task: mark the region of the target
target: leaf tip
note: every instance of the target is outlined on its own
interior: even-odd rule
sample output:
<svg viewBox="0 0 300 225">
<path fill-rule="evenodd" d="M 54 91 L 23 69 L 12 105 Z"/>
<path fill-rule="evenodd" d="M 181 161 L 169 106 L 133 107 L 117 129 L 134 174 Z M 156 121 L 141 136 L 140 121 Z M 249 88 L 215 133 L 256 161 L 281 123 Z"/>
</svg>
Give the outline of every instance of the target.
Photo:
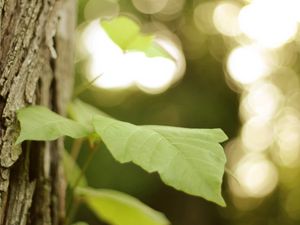
<svg viewBox="0 0 300 225">
<path fill-rule="evenodd" d="M 210 199 L 209 201 L 211 201 L 222 207 L 226 207 L 227 206 L 225 201 L 221 193 L 221 190 L 219 190 L 219 193 L 215 195 L 214 199 Z"/>
<path fill-rule="evenodd" d="M 226 203 L 223 198 L 221 198 L 218 203 L 218 205 L 222 207 L 226 207 L 227 206 Z"/>
<path fill-rule="evenodd" d="M 227 206 L 225 202 L 223 203 L 222 203 L 217 204 L 221 207 L 226 208 Z"/>
<path fill-rule="evenodd" d="M 218 141 L 221 143 L 224 142 L 229 139 L 225 132 L 221 129 L 219 128 L 216 129 L 218 137 Z"/>
</svg>

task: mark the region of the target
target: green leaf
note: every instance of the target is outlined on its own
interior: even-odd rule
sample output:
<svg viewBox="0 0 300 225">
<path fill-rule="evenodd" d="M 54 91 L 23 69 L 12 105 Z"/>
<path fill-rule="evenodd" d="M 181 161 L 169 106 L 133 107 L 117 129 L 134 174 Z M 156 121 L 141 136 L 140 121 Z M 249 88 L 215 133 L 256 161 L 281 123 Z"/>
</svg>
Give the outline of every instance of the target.
<svg viewBox="0 0 300 225">
<path fill-rule="evenodd" d="M 89 128 L 89 130 L 94 130 L 93 126 L 92 121 L 95 115 L 100 115 L 108 117 L 110 117 L 110 116 L 97 108 L 80 100 L 81 99 L 75 99 L 74 101 L 69 104 L 68 111 L 70 118 L 83 124 Z M 94 143 L 100 141 L 99 135 L 94 132 L 93 133 L 89 135 L 88 139 L 90 143 Z"/>
<path fill-rule="evenodd" d="M 69 104 L 68 109 L 68 113 L 71 119 L 72 118 L 74 120 L 79 122 L 87 126 L 91 129 L 93 129 L 92 121 L 95 115 L 102 115 L 107 117 L 111 117 L 110 116 L 91 105 L 84 102 L 79 99 L 75 99 L 74 101 Z"/>
<path fill-rule="evenodd" d="M 148 172 L 158 172 L 163 181 L 167 184 L 177 189 L 193 195 L 199 196 L 225 207 L 225 203 L 221 195 L 221 189 L 222 179 L 224 172 L 224 167 L 226 160 L 223 149 L 219 143 L 228 139 L 221 129 L 193 129 L 159 126 L 139 126 L 105 117 L 97 116 L 94 120 L 94 126 L 96 131 L 100 136 L 116 160 L 123 163 L 131 161 L 140 166 Z"/>
<path fill-rule="evenodd" d="M 144 50 L 145 54 L 149 57 L 154 57 L 159 56 L 167 58 L 169 58 L 173 59 L 172 56 L 169 55 L 163 48 L 156 44 L 151 45 L 149 48 L 148 48 Z"/>
<path fill-rule="evenodd" d="M 83 137 L 88 136 L 90 132 L 87 127 L 79 123 L 63 117 L 51 111 L 47 108 L 42 106 L 31 106 L 24 108 L 20 109 L 17 113 L 17 117 L 20 122 L 21 128 L 21 132 L 16 142 L 17 145 L 25 140 L 46 141 L 54 140 L 62 136 L 68 136 L 74 138 L 79 138 Z"/>
<path fill-rule="evenodd" d="M 69 154 L 66 150 L 65 150 L 63 154 L 63 158 L 64 170 L 66 174 L 67 182 L 73 188 L 78 178 L 81 177 L 79 183 L 78 181 L 77 187 L 83 187 L 87 186 L 87 181 L 85 177 L 82 173 L 81 170 L 77 164 Z"/>
<path fill-rule="evenodd" d="M 130 43 L 129 41 L 127 48 L 125 49 L 129 51 L 131 50 L 135 50 L 142 51 L 146 53 L 147 51 L 151 46 L 154 39 L 154 37 L 149 35 L 150 36 L 143 35 L 141 34 L 140 36 L 136 36 Z"/>
<path fill-rule="evenodd" d="M 101 219 L 113 225 L 166 225 L 170 224 L 166 217 L 161 213 L 150 208 L 137 199 L 127 194 L 112 190 L 100 189 L 82 188 L 78 188 L 76 191 L 77 194 L 82 197 L 92 211 Z"/>
<path fill-rule="evenodd" d="M 152 57 L 156 57 L 160 56 L 161 57 L 172 58 L 164 49 L 158 46 L 154 41 L 154 36 L 141 33 L 139 25 L 135 22 L 127 17 L 122 16 L 112 19 L 114 20 L 109 20 L 101 21 L 101 25 L 111 39 L 115 43 L 124 51 L 139 51 L 144 52 L 147 56 Z"/>
<path fill-rule="evenodd" d="M 134 40 L 139 33 L 140 29 L 138 24 L 132 20 L 126 17 L 122 16 L 118 17 L 117 17 L 112 20 L 106 20 L 101 22 L 101 25 L 106 32 L 109 36 L 118 46 L 124 50 L 127 50 L 127 46 Z M 119 35 L 122 34 L 124 35 Z"/>
</svg>

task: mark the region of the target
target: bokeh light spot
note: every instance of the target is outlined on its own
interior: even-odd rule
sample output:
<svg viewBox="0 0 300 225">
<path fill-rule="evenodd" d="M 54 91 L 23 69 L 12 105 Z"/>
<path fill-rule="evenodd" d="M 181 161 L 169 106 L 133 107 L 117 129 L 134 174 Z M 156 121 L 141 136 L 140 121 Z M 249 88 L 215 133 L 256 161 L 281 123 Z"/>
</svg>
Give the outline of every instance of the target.
<svg viewBox="0 0 300 225">
<path fill-rule="evenodd" d="M 141 12 L 147 14 L 152 14 L 160 12 L 166 5 L 168 2 L 168 0 L 132 0 L 132 2 L 135 8 Z"/>
<path fill-rule="evenodd" d="M 167 4 L 165 6 L 161 11 L 156 14 L 155 13 L 155 17 L 159 19 L 159 20 L 168 21 L 172 20 L 180 15 L 181 15 L 181 10 L 182 12 L 186 0 L 168 0 Z"/>
<path fill-rule="evenodd" d="M 243 98 L 240 106 L 241 116 L 244 121 L 252 117 L 256 116 L 260 116 L 270 118 L 270 119 L 279 111 L 283 98 L 282 94 L 278 87 L 277 87 L 271 83 L 265 82 L 259 82 L 254 84 L 248 89 L 247 93 Z"/>
<path fill-rule="evenodd" d="M 238 164 L 235 170 L 235 174 L 237 178 L 240 183 L 240 186 L 233 186 L 233 190 L 238 196 L 243 197 L 250 197 L 261 198 L 267 195 L 273 191 L 277 184 L 278 180 L 278 176 L 277 171 L 274 165 L 268 160 L 263 156 L 259 154 L 249 154 L 244 157 Z"/>
<path fill-rule="evenodd" d="M 254 82 L 268 75 L 271 70 L 271 66 L 268 65 L 268 60 L 266 56 L 262 50 L 257 47 L 251 45 L 247 46 L 239 47 L 233 50 L 228 57 L 227 66 L 228 71 L 232 78 L 239 83 L 244 84 L 249 84 Z"/>
<path fill-rule="evenodd" d="M 196 27 L 201 31 L 208 34 L 214 34 L 218 33 L 214 25 L 213 19 L 213 15 L 216 5 L 216 3 L 210 2 L 204 2 L 206 3 L 201 3 L 197 5 L 198 6 L 194 9 L 194 13 L 193 16 Z"/>
<path fill-rule="evenodd" d="M 215 8 L 213 16 L 213 20 L 216 27 L 218 31 L 224 35 L 231 36 L 236 36 L 236 35 L 240 34 L 240 30 L 238 22 L 238 17 L 240 9 L 240 7 L 238 4 L 231 2 L 222 2 Z"/>
<path fill-rule="evenodd" d="M 281 165 L 288 167 L 293 167 L 299 165 L 300 151 L 300 116 L 298 112 L 290 108 L 287 108 L 282 111 L 281 115 L 277 121 L 275 127 L 277 137 L 276 142 L 279 147 L 277 151 L 278 156 Z"/>
<path fill-rule="evenodd" d="M 271 123 L 266 118 L 262 117 L 253 117 L 253 118 L 246 122 L 243 127 L 242 130 L 242 139 L 243 143 L 248 150 L 255 151 L 261 151 L 265 150 L 272 144 L 273 140 L 273 131 Z"/>
<path fill-rule="evenodd" d="M 123 89 L 135 86 L 148 93 L 155 94 L 160 93 L 164 91 L 184 74 L 185 64 L 184 55 L 174 43 L 165 37 L 157 38 L 156 43 L 169 52 L 173 59 L 162 57 L 148 57 L 142 52 L 125 52 L 111 40 L 103 29 L 102 29 L 98 20 L 95 20 L 89 24 L 84 31 L 82 39 L 87 52 L 90 54 L 90 59 L 87 74 L 92 81 L 95 77 L 100 77 L 93 83 L 101 88 L 110 89 L 114 88 Z"/>
<path fill-rule="evenodd" d="M 239 17 L 239 21 L 241 29 L 246 35 L 255 40 L 261 44 L 265 47 L 271 48 L 275 48 L 279 47 L 283 45 L 292 39 L 295 35 L 297 31 L 297 22 L 293 16 L 291 16 L 291 8 L 288 1 L 284 0 L 254 0 L 252 3 L 244 7 L 241 11 Z"/>
</svg>

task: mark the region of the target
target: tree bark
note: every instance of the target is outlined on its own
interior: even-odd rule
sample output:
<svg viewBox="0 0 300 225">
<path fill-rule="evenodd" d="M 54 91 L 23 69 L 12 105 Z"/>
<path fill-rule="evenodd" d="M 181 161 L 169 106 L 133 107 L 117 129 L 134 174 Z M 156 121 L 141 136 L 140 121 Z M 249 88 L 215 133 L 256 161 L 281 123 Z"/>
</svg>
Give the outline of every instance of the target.
<svg viewBox="0 0 300 225">
<path fill-rule="evenodd" d="M 43 225 L 62 224 L 64 217 L 64 200 L 65 187 L 63 173 L 60 161 L 60 157 L 63 146 L 62 140 L 51 142 L 39 142 L 23 143 L 21 147 L 14 144 L 19 132 L 19 127 L 16 117 L 16 111 L 25 106 L 33 104 L 43 105 L 61 114 L 65 114 L 65 107 L 70 97 L 71 89 L 73 85 L 72 77 L 73 57 L 73 41 L 75 22 L 75 0 L 0 0 L 0 224 L 6 225 L 29 224 Z"/>
</svg>

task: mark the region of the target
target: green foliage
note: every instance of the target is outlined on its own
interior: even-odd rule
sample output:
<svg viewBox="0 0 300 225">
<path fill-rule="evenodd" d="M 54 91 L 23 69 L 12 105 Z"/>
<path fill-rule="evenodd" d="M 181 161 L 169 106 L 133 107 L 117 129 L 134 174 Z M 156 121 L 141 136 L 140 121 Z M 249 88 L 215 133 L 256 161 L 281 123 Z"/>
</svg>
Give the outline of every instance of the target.
<svg viewBox="0 0 300 225">
<path fill-rule="evenodd" d="M 21 132 L 16 142 L 18 144 L 25 140 L 46 141 L 54 140 L 61 136 L 68 136 L 74 138 L 79 138 L 88 136 L 90 132 L 87 127 L 79 123 L 63 117 L 51 111 L 45 107 L 39 106 L 31 106 L 26 108 L 20 109 L 17 113 L 18 120 L 20 120 Z"/>
<path fill-rule="evenodd" d="M 158 172 L 165 183 L 185 192 L 193 195 L 200 196 L 210 201 L 212 201 L 222 206 L 226 206 L 221 194 L 221 187 L 226 159 L 222 148 L 218 143 L 227 139 L 226 135 L 219 129 L 192 129 L 171 127 L 159 126 L 136 126 L 132 124 L 101 116 L 97 116 L 94 120 L 95 129 L 115 158 L 122 163 L 131 161 L 140 166 L 148 172 Z"/>
<path fill-rule="evenodd" d="M 120 16 L 108 21 L 102 21 L 101 24 L 103 28 L 112 40 L 124 51 L 139 51 L 144 52 L 147 56 L 152 57 L 156 57 L 158 56 L 170 58 L 170 55 L 163 49 L 159 45 L 154 42 L 154 35 L 148 35 L 140 33 L 140 28 L 138 24 L 132 20 L 124 16 Z"/>
<path fill-rule="evenodd" d="M 76 99 L 69 107 L 69 111 L 73 120 L 65 118 L 41 106 L 32 106 L 18 110 L 17 115 L 21 125 L 21 132 L 16 144 L 20 143 L 25 140 L 37 140 L 44 141 L 53 140 L 64 135 L 76 138 L 86 138 L 93 144 L 97 140 L 102 140 L 115 159 L 122 163 L 133 162 L 149 172 L 157 172 L 165 183 L 189 194 L 199 196 L 222 206 L 226 205 L 221 195 L 221 187 L 226 159 L 223 149 L 219 143 L 228 139 L 221 129 L 193 129 L 162 126 L 138 126 L 111 118 L 97 109 Z M 70 187 L 83 198 L 90 208 L 100 217 L 114 225 L 165 225 L 169 224 L 166 218 L 161 214 L 144 205 L 139 201 L 125 194 L 109 190 L 94 190 L 87 187 L 87 182 L 83 175 L 83 171 L 79 168 L 74 160 L 65 151 L 64 156 L 64 165 Z"/>
<path fill-rule="evenodd" d="M 87 186 L 87 182 L 86 178 L 82 175 L 82 171 L 70 155 L 65 151 L 64 154 L 64 158 L 65 172 L 67 176 L 67 180 L 70 187 L 75 189 L 75 194 L 77 199 L 83 200 L 89 207 L 99 218 L 104 220 L 114 225 L 138 225 L 142 224 L 147 225 L 166 225 L 170 224 L 164 215 L 152 209 L 133 197 L 123 193 L 111 190 L 103 189 L 94 189 Z M 73 185 L 77 183 L 77 186 Z"/>
<path fill-rule="evenodd" d="M 108 117 L 110 116 L 108 115 L 96 108 L 78 99 L 75 99 L 74 101 L 70 103 L 68 107 L 68 111 L 70 118 L 81 123 L 82 124 L 86 124 L 84 125 L 89 126 L 90 129 L 93 129 L 92 122 L 93 119 L 95 115 L 102 115 Z"/>
<path fill-rule="evenodd" d="M 91 130 L 94 130 L 92 122 L 95 115 L 101 115 L 106 117 L 110 117 L 109 115 L 101 111 L 93 106 L 86 103 L 78 99 L 76 99 L 70 103 L 68 107 L 68 111 L 70 118 L 86 126 Z M 99 136 L 95 133 L 91 133 L 88 138 L 90 143 L 94 143 L 98 140 L 99 142 Z"/>
<path fill-rule="evenodd" d="M 76 192 L 87 204 L 94 213 L 100 218 L 113 225 L 166 225 L 170 224 L 169 222 L 163 214 L 152 209 L 144 204 L 140 201 L 133 197 L 123 193 L 111 190 L 100 189 L 84 188 L 77 188 Z"/>
</svg>

